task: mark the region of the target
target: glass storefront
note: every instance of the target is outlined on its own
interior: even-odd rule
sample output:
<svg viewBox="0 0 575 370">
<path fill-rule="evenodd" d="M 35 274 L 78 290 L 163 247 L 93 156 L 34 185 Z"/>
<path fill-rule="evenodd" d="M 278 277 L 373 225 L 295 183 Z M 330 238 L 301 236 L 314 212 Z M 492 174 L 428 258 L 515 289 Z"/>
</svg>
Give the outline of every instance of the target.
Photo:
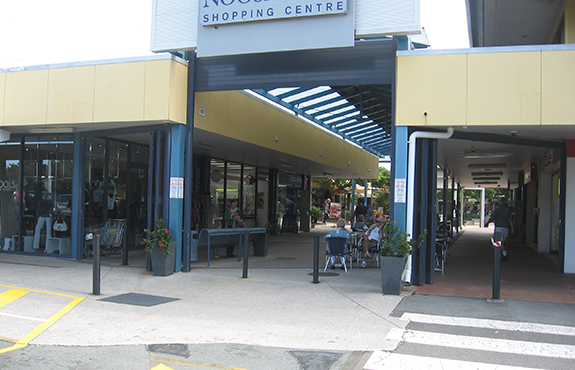
<svg viewBox="0 0 575 370">
<path fill-rule="evenodd" d="M 81 139 L 82 180 L 73 184 L 75 143 L 72 136 L 46 138 L 26 136 L 9 142 L 0 143 L 0 210 L 0 251 L 7 252 L 46 253 L 73 256 L 72 249 L 83 240 L 85 234 L 100 229 L 112 220 L 119 220 L 124 223 L 123 246 L 115 252 L 142 248 L 141 244 L 150 215 L 161 215 L 162 176 L 150 176 L 150 168 L 157 172 L 156 165 L 149 167 L 151 151 L 148 146 L 109 138 L 87 137 Z M 194 182 L 195 216 L 192 227 L 220 228 L 234 226 L 230 219 L 231 207 L 240 213 L 247 227 L 276 225 L 270 218 L 277 220 L 276 208 L 270 206 L 270 199 L 279 195 L 280 223 L 286 214 L 297 219 L 301 193 L 299 187 L 291 184 L 272 191 L 269 169 L 199 156 L 195 167 Z M 79 229 L 78 242 L 72 243 L 72 210 L 74 186 L 78 186 L 77 194 Z M 152 178 L 152 198 L 160 201 L 149 203 L 150 177 Z M 77 257 L 81 259 L 83 245 L 79 245 Z M 160 142 L 158 151 L 164 152 Z M 164 165 L 160 159 L 160 167 Z"/>
<path fill-rule="evenodd" d="M 0 229 L 0 250 L 4 251 L 72 255 L 72 203 L 74 168 L 74 137 L 37 137 L 27 136 L 18 141 L 0 142 Z M 146 221 L 148 150 L 147 146 L 100 138 L 88 138 L 85 142 L 85 158 L 84 191 L 81 195 L 83 207 L 83 231 L 87 232 L 103 225 L 109 219 L 122 219 L 126 224 L 128 245 L 133 248 L 140 248 Z"/>
<path fill-rule="evenodd" d="M 7 251 L 71 254 L 70 231 L 73 152 L 74 147 L 72 138 L 63 137 L 58 139 L 38 137 L 27 137 L 22 142 L 11 141 L 0 144 L 0 182 L 0 249 Z"/>
<path fill-rule="evenodd" d="M 241 216 L 247 227 L 258 226 L 257 211 L 257 196 L 258 186 L 256 168 L 252 166 L 212 159 L 210 165 L 210 182 L 211 210 L 209 213 L 211 218 L 208 223 L 209 227 L 213 228 L 232 227 L 233 223 L 228 217 L 234 212 L 241 212 Z"/>
</svg>

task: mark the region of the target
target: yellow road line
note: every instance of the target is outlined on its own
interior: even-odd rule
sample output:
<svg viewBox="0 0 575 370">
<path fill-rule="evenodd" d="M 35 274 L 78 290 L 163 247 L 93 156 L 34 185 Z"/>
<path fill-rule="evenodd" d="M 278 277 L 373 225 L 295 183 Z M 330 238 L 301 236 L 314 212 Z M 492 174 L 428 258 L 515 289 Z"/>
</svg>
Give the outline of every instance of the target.
<svg viewBox="0 0 575 370">
<path fill-rule="evenodd" d="M 17 289 L 13 288 L 9 290 L 2 293 L 0 293 L 0 307 L 2 307 L 20 298 L 28 293 L 29 293 L 29 291 Z"/>
<path fill-rule="evenodd" d="M 22 338 L 17 341 L 16 344 L 11 347 L 0 349 L 0 354 L 4 353 L 21 348 L 25 347 L 31 340 L 35 338 L 52 325 L 63 316 L 84 299 L 83 297 L 77 297 L 56 293 L 35 290 L 31 289 L 10 287 L 8 286 L 0 285 L 4 287 L 8 287 L 12 289 L 17 289 L 42 293 L 61 296 L 72 298 L 74 299 L 62 309 L 60 310 L 46 321 L 38 326 Z"/>
<path fill-rule="evenodd" d="M 174 369 L 170 368 L 163 364 L 159 364 L 161 365 L 158 365 L 150 369 L 151 370 L 172 370 Z"/>
<path fill-rule="evenodd" d="M 30 292 L 35 292 L 53 295 L 61 296 L 71 298 L 77 298 L 79 297 L 69 295 L 51 292 L 43 291 L 39 290 L 31 289 L 26 288 L 9 286 L 0 284 L 0 287 L 4 287 L 14 289 L 24 290 Z"/>
<path fill-rule="evenodd" d="M 229 370 L 248 370 L 241 368 L 224 366 L 208 364 L 199 363 L 188 361 L 174 359 L 154 356 L 148 357 L 152 360 L 185 365 L 189 365 L 199 367 L 203 367 L 212 369 Z M 152 369 L 156 370 L 156 367 L 154 367 Z M 162 369 L 167 369 L 165 368 L 159 368 Z"/>
</svg>

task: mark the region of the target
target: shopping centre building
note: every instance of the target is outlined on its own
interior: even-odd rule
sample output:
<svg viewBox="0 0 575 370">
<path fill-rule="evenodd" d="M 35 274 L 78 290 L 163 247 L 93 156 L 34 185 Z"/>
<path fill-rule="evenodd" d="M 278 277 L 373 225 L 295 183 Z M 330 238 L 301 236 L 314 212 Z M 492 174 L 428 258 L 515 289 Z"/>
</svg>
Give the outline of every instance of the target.
<svg viewBox="0 0 575 370">
<path fill-rule="evenodd" d="M 42 253 L 67 258 L 84 259 L 85 233 L 113 219 L 122 221 L 121 249 L 127 262 L 129 251 L 139 248 L 144 232 L 159 217 L 166 219 L 177 246 L 176 272 L 189 269 L 186 259 L 197 256 L 190 243 L 191 230 L 226 227 L 225 210 L 233 200 L 239 207 L 248 226 L 264 226 L 278 231 L 285 214 L 293 217 L 302 233 L 310 230 L 311 180 L 315 178 L 376 178 L 380 158 L 392 156 L 391 217 L 414 235 L 437 228 L 437 184 L 458 190 L 491 187 L 510 188 L 521 240 L 541 252 L 556 255 L 558 272 L 575 273 L 575 243 L 568 226 L 575 216 L 574 180 L 575 78 L 572 71 L 575 60 L 575 1 L 510 1 L 509 8 L 496 1 L 467 1 L 472 49 L 444 51 L 420 48 L 419 1 L 391 2 L 387 6 L 373 0 L 301 2 L 291 8 L 274 3 L 203 0 L 199 3 L 174 0 L 155 0 L 152 46 L 157 56 L 0 70 L 0 124 L 3 136 L 0 153 L 6 165 L 0 166 L 0 236 L 2 253 Z M 411 281 L 417 284 L 434 283 L 434 231 L 412 259 Z M 462 202 L 457 196 L 446 214 L 456 214 Z M 58 217 L 66 222 L 65 230 L 53 228 Z"/>
</svg>

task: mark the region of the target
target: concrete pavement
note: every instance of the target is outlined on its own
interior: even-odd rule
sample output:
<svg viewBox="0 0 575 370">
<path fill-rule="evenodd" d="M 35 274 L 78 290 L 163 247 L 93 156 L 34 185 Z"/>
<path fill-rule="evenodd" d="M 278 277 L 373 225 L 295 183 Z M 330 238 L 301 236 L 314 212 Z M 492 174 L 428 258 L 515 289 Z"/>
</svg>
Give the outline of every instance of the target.
<svg viewBox="0 0 575 370">
<path fill-rule="evenodd" d="M 320 284 L 312 284 L 313 239 L 316 234 L 323 235 L 331 229 L 329 225 L 304 234 L 271 237 L 267 258 L 250 257 L 248 279 L 242 279 L 242 263 L 233 258 L 219 258 L 207 269 L 205 259 L 192 263 L 192 271 L 159 278 L 146 271 L 143 252 L 130 252 L 129 266 L 120 266 L 120 256 L 102 257 L 100 296 L 92 295 L 92 261 L 75 261 L 49 257 L 0 254 L 0 297 L 18 297 L 4 306 L 0 298 L 0 365 L 3 361 L 11 369 L 29 368 L 27 364 L 47 361 L 46 369 L 61 368 L 62 364 L 77 364 L 66 368 L 102 369 L 119 361 L 124 369 L 150 369 L 163 363 L 173 369 L 190 369 L 212 367 L 236 369 L 362 369 L 372 350 L 389 351 L 396 349 L 398 341 L 384 338 L 394 328 L 404 329 L 408 325 L 393 312 L 404 298 L 407 303 L 416 287 L 410 287 L 400 296 L 381 295 L 381 271 L 373 266 L 363 269 L 355 268 L 349 272 L 327 270 L 335 275 L 320 276 Z M 457 312 L 457 297 L 439 297 L 445 310 Z M 425 301 L 419 301 L 418 311 L 426 311 Z M 324 243 L 321 239 L 320 264 L 322 265 Z M 439 304 L 434 299 L 430 311 Z M 494 306 L 485 305 L 485 311 Z"/>
</svg>

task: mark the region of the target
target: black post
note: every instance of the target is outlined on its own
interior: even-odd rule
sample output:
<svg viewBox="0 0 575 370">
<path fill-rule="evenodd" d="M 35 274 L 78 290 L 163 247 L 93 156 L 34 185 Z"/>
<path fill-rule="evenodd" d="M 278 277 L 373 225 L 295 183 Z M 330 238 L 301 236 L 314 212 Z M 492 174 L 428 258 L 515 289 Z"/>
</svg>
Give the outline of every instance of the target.
<svg viewBox="0 0 575 370">
<path fill-rule="evenodd" d="M 495 244 L 493 245 L 494 253 L 494 258 L 493 281 L 493 285 L 492 300 L 500 300 L 500 278 L 501 256 L 501 248 Z M 500 233 L 495 233 L 496 241 L 500 241 L 501 237 Z"/>
<path fill-rule="evenodd" d="M 314 236 L 314 246 L 313 267 L 313 279 L 312 283 L 316 284 L 319 283 L 318 277 L 318 273 L 319 253 L 319 235 L 317 234 L 315 235 Z"/>
<path fill-rule="evenodd" d="M 93 239 L 93 295 L 100 295 L 100 235 L 95 231 Z"/>
<path fill-rule="evenodd" d="M 243 271 L 242 278 L 247 278 L 248 276 L 248 261 L 249 241 L 249 230 L 246 230 L 244 235 L 243 250 L 242 249 L 243 255 Z"/>
</svg>

